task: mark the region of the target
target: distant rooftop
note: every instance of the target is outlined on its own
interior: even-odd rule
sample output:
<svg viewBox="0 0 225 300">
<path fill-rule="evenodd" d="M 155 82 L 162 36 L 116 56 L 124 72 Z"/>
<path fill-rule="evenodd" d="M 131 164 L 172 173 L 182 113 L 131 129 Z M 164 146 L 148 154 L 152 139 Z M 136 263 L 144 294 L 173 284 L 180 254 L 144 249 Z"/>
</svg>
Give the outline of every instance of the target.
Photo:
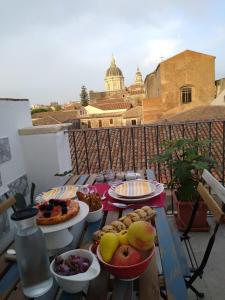
<svg viewBox="0 0 225 300">
<path fill-rule="evenodd" d="M 194 108 L 178 113 L 169 114 L 164 114 L 156 123 L 165 121 L 170 122 L 174 122 L 197 121 L 218 120 L 224 120 L 225 118 L 225 106 L 216 105 L 214 106 L 201 106 Z"/>
</svg>

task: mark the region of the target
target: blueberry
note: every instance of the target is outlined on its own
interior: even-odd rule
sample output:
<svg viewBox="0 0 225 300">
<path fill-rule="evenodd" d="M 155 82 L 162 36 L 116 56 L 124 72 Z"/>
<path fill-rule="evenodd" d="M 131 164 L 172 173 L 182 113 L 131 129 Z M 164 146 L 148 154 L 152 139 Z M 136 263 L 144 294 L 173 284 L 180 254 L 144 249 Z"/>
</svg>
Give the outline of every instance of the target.
<svg viewBox="0 0 225 300">
<path fill-rule="evenodd" d="M 48 211 L 48 210 L 44 212 L 43 215 L 45 218 L 49 218 L 51 215 L 51 211 Z"/>
<path fill-rule="evenodd" d="M 41 204 L 39 207 L 40 210 L 43 211 L 45 210 L 47 205 L 45 204 Z"/>
<path fill-rule="evenodd" d="M 45 210 L 49 211 L 53 210 L 53 205 L 49 205 L 51 204 L 47 205 L 46 204 Z"/>
<path fill-rule="evenodd" d="M 67 212 L 67 207 L 62 206 L 61 210 L 62 208 L 62 214 L 66 214 Z"/>
</svg>

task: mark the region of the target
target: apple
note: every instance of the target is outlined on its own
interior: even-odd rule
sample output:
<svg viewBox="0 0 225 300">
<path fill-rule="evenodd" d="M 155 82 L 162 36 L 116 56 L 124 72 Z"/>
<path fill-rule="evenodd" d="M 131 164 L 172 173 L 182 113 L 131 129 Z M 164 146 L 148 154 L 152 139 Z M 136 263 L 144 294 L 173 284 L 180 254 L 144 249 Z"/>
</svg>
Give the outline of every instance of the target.
<svg viewBox="0 0 225 300">
<path fill-rule="evenodd" d="M 97 248 L 99 244 L 99 241 L 94 241 L 91 246 L 91 252 L 95 254 L 96 254 Z"/>
<path fill-rule="evenodd" d="M 147 250 L 151 249 L 154 245 L 154 241 L 155 237 L 156 234 L 155 229 L 151 224 L 151 223 L 144 221 L 137 221 L 133 223 L 132 223 L 128 229 L 127 236 L 128 240 L 130 244 L 131 245 L 137 249 L 142 250 Z"/>
<path fill-rule="evenodd" d="M 141 254 L 136 249 L 129 245 L 122 245 L 120 246 L 119 246 L 114 254 L 110 263 L 111 264 L 117 266 L 128 266 L 136 264 L 142 261 L 143 259 Z"/>
<path fill-rule="evenodd" d="M 123 230 L 118 233 L 118 237 L 120 245 L 128 245 L 129 243 L 127 236 L 127 230 Z"/>
</svg>

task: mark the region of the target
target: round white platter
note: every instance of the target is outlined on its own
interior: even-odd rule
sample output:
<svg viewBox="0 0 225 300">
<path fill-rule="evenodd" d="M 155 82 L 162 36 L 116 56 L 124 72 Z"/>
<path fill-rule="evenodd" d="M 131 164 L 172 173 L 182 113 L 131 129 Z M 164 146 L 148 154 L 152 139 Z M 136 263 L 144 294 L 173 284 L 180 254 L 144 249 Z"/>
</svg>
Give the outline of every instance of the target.
<svg viewBox="0 0 225 300">
<path fill-rule="evenodd" d="M 41 193 L 42 194 L 37 195 L 35 199 L 35 203 L 41 203 L 45 201 L 47 201 L 51 199 L 62 199 L 60 200 L 67 199 L 72 199 L 77 198 L 76 193 L 78 189 L 79 188 L 73 185 L 68 185 L 66 186 L 62 186 L 51 188 L 49 191 Z"/>
<path fill-rule="evenodd" d="M 117 196 L 125 198 L 142 198 L 147 196 L 153 194 L 156 188 L 156 186 L 154 183 L 147 180 L 141 179 L 135 179 L 137 180 L 132 180 L 124 182 L 118 185 L 114 188 L 114 190 L 117 195 Z"/>
<path fill-rule="evenodd" d="M 119 202 L 132 203 L 143 202 L 155 197 L 162 193 L 164 190 L 164 185 L 159 183 L 156 183 L 152 182 L 156 187 L 155 191 L 151 194 L 143 197 L 133 198 L 126 198 L 118 196 L 113 189 L 110 188 L 108 191 L 108 194 L 113 198 L 119 201 Z"/>
<path fill-rule="evenodd" d="M 83 202 L 79 201 L 78 200 L 79 203 L 80 209 L 77 215 L 70 219 L 64 222 L 58 224 L 50 225 L 43 225 L 39 226 L 42 231 L 44 234 L 46 239 L 47 247 L 50 250 L 62 248 L 68 245 L 73 240 L 73 236 L 70 232 L 68 228 L 69 228 L 79 223 L 84 220 L 87 216 L 89 211 L 89 208 L 87 204 Z"/>
</svg>

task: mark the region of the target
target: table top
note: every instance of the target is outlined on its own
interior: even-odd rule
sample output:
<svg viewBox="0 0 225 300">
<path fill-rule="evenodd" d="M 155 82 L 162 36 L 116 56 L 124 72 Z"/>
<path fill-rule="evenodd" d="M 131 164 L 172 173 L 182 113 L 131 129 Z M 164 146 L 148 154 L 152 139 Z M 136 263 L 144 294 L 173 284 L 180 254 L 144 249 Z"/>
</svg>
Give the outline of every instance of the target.
<svg viewBox="0 0 225 300">
<path fill-rule="evenodd" d="M 155 300 L 160 299 L 160 286 L 165 285 L 165 281 L 158 275 L 160 271 L 157 264 L 156 256 L 155 254 L 145 273 L 139 278 L 133 281 L 121 281 L 115 278 L 102 268 L 99 276 L 97 278 L 90 282 L 86 297 L 87 300 L 93 299 L 106 300 L 110 292 L 112 300 L 132 299 L 132 296 L 135 292 L 140 300 L 154 299 Z M 0 258 L 0 276 L 4 275 L 3 279 L 0 283 L 0 296 L 1 294 L 1 290 L 4 290 L 4 285 L 8 286 L 4 292 L 2 299 L 19 300 L 24 299 L 18 273 L 17 265 L 11 261 L 6 261 L 2 255 Z M 81 234 L 72 246 L 78 248 L 89 248 L 91 242 L 93 233 L 100 228 L 109 223 L 130 212 L 132 209 L 128 209 L 119 209 L 111 211 L 105 211 L 103 217 L 100 221 L 93 223 L 82 223 L 75 226 L 82 226 L 82 228 L 75 227 Z M 78 299 L 82 299 L 82 294 L 67 294 L 60 289 L 55 282 L 50 291 L 37 300 L 51 300 L 55 299 L 59 300 Z M 162 242 L 163 231 L 164 233 L 163 226 L 167 229 L 168 225 L 167 218 L 163 208 L 155 208 L 157 213 L 156 220 L 156 227 L 158 238 Z M 69 179 L 66 184 L 74 184 L 78 185 L 83 184 L 94 184 L 96 176 L 81 175 L 81 176 L 76 175 Z M 177 281 L 180 286 L 185 286 L 182 274 L 177 271 L 175 278 L 171 279 Z M 175 283 L 166 282 L 167 288 L 172 290 L 168 293 L 173 293 L 175 289 Z M 180 299 L 177 297 L 169 297 L 169 299 Z M 171 270 L 167 268 L 166 272 L 174 272 Z M 158 253 L 163 249 L 159 249 Z"/>
</svg>

